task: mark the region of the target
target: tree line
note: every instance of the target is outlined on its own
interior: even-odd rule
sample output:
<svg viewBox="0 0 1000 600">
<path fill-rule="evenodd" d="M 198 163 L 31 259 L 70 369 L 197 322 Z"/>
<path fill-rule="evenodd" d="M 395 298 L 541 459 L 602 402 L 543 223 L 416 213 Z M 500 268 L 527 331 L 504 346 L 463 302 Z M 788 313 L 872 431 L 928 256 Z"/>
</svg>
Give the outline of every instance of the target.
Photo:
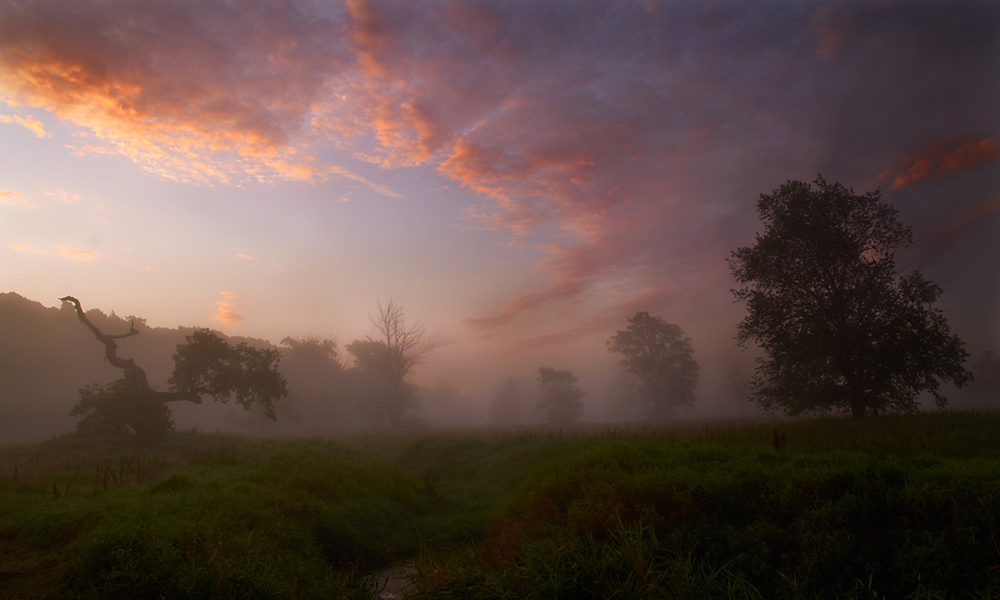
<svg viewBox="0 0 1000 600">
<path fill-rule="evenodd" d="M 975 378 L 965 366 L 968 355 L 961 340 L 951 330 L 942 310 L 934 305 L 944 292 L 917 269 L 908 274 L 896 264 L 896 251 L 913 245 L 913 230 L 901 222 L 897 210 L 883 201 L 879 190 L 862 194 L 818 176 L 814 182 L 789 181 L 769 194 L 762 194 L 756 206 L 764 229 L 752 245 L 733 250 L 728 262 L 739 288 L 732 290 L 736 300 L 746 304 L 748 315 L 737 325 L 737 342 L 743 348 L 755 343 L 763 352 L 749 386 L 750 398 L 765 412 L 793 416 L 834 412 L 861 417 L 889 412 L 904 413 L 917 411 L 921 394 L 929 393 L 941 409 L 949 402 L 939 389 L 947 381 L 961 389 Z M 640 404 L 647 419 L 663 422 L 694 403 L 699 370 L 690 343 L 679 327 L 641 311 L 608 341 L 608 350 L 623 355 L 620 363 L 627 396 Z M 537 408 L 551 424 L 574 422 L 583 411 L 574 373 L 542 368 L 538 377 L 544 394 Z M 974 367 L 982 389 L 1000 393 L 1000 359 L 988 351 Z M 512 393 L 508 388 L 493 400 L 496 407 Z"/>
<path fill-rule="evenodd" d="M 931 393 L 940 408 L 948 404 L 939 387 L 946 381 L 960 388 L 973 380 L 963 342 L 953 334 L 941 309 L 934 306 L 944 292 L 917 269 L 908 274 L 895 263 L 896 252 L 913 244 L 913 231 L 899 220 L 898 211 L 883 201 L 879 190 L 862 194 L 819 177 L 811 184 L 793 180 L 760 198 L 756 207 L 765 232 L 757 234 L 755 244 L 733 250 L 728 262 L 738 286 L 733 297 L 746 305 L 748 315 L 737 325 L 737 343 L 744 348 L 754 343 L 764 352 L 749 383 L 750 399 L 766 412 L 790 415 L 842 412 L 856 417 L 918 410 L 920 394 Z M 78 299 L 68 295 L 61 300 L 74 306 L 80 320 L 105 347 L 105 359 L 124 374 L 112 384 L 85 386 L 73 411 L 81 430 L 157 435 L 172 428 L 167 403 L 178 401 L 201 402 L 202 397 L 259 408 L 273 420 L 275 402 L 287 396 L 286 381 L 277 368 L 282 353 L 241 344 L 231 345 L 210 330 L 196 330 L 177 349 L 168 391 L 151 390 L 141 366 L 117 354 L 117 341 L 138 332 L 105 333 L 89 321 Z M 340 362 L 334 341 L 285 338 L 292 354 L 312 355 L 316 366 L 350 377 L 359 410 L 371 426 L 402 427 L 404 411 L 415 404 L 408 376 L 430 350 L 420 325 L 409 325 L 402 307 L 390 300 L 372 315 L 373 334 L 345 346 L 355 362 L 349 369 Z M 645 311 L 628 318 L 626 327 L 607 340 L 608 351 L 619 355 L 626 396 L 641 408 L 644 419 L 666 421 L 694 404 L 699 373 L 691 342 L 679 327 Z M 541 366 L 537 374 L 540 397 L 534 409 L 542 421 L 555 425 L 574 423 L 582 416 L 584 394 L 573 371 Z M 490 405 L 494 421 L 503 421 L 505 407 L 515 403 L 520 392 L 509 379 Z M 1000 362 L 989 352 L 975 367 L 984 383 L 997 387 Z"/>
</svg>

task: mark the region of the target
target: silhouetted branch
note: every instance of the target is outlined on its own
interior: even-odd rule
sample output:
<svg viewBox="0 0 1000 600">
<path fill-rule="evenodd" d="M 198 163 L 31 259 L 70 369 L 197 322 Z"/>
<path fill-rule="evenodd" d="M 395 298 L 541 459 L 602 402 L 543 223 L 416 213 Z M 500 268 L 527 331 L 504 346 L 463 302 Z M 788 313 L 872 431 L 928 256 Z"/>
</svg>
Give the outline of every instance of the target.
<svg viewBox="0 0 1000 600">
<path fill-rule="evenodd" d="M 201 404 L 200 394 L 188 392 L 160 392 L 151 390 L 144 370 L 136 364 L 133 359 L 123 359 L 117 355 L 118 346 L 115 340 L 130 337 L 139 333 L 134 324 L 134 319 L 130 324 L 130 332 L 123 334 L 113 335 L 105 334 L 88 319 L 78 299 L 72 296 L 61 297 L 60 301 L 72 303 L 76 310 L 79 320 L 93 332 L 97 340 L 105 346 L 105 358 L 111 365 L 124 371 L 124 379 L 127 386 L 132 389 L 147 393 L 155 394 L 162 402 L 179 401 L 186 401 Z"/>
</svg>

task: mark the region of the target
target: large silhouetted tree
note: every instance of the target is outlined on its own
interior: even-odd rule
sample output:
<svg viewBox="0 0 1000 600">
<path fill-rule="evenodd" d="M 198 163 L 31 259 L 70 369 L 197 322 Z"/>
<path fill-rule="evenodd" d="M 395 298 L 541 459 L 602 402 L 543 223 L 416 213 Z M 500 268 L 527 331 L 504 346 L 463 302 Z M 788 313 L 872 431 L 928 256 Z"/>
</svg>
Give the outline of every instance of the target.
<svg viewBox="0 0 1000 600">
<path fill-rule="evenodd" d="M 536 412 L 542 413 L 545 420 L 549 425 L 567 425 L 576 422 L 583 415 L 583 408 L 582 397 L 586 394 L 577 385 L 577 377 L 572 371 L 541 367 L 539 371 L 539 380 L 542 396 L 536 408 Z"/>
<path fill-rule="evenodd" d="M 81 399 L 69 414 L 81 417 L 77 428 L 82 431 L 133 434 L 144 437 L 159 435 L 174 428 L 167 403 L 175 401 L 187 401 L 200 404 L 202 396 L 211 396 L 214 400 L 225 403 L 233 399 L 247 410 L 255 405 L 261 406 L 268 417 L 274 418 L 273 401 L 287 395 L 285 378 L 276 369 L 281 356 L 279 351 L 253 348 L 244 343 L 233 346 L 208 329 L 197 330 L 178 346 L 173 358 L 175 366 L 168 383 L 169 391 L 155 391 L 149 385 L 145 372 L 134 360 L 118 357 L 118 340 L 138 334 L 133 324 L 128 333 L 112 335 L 104 333 L 90 321 L 75 297 L 67 296 L 60 299 L 74 305 L 79 319 L 105 347 L 105 358 L 112 366 L 124 370 L 123 378 L 107 385 L 91 385 L 81 389 Z"/>
<path fill-rule="evenodd" d="M 693 404 L 699 376 L 699 367 L 692 354 L 691 339 L 683 336 L 681 328 L 647 312 L 641 312 L 628 319 L 629 326 L 624 330 L 619 330 L 607 343 L 609 350 L 623 355 L 621 365 L 624 371 L 634 377 L 637 398 L 646 416 L 656 420 L 665 420 L 676 415 L 678 408 L 688 408 Z"/>
<path fill-rule="evenodd" d="M 967 355 L 960 340 L 952 335 L 942 311 L 934 306 L 943 289 L 924 278 L 919 269 L 905 276 L 895 264 L 895 252 L 912 244 L 912 230 L 901 223 L 896 210 L 882 201 L 880 191 L 859 195 L 838 183 L 829 184 L 820 175 L 812 185 L 793 180 L 768 194 L 762 194 L 757 206 L 765 230 L 753 246 L 736 249 L 729 260 L 733 274 L 743 287 L 733 291 L 737 299 L 747 303 L 749 315 L 738 325 L 738 341 L 745 346 L 750 340 L 760 345 L 767 357 L 759 358 L 757 371 L 751 382 L 752 397 L 768 412 L 780 409 L 790 415 L 835 410 L 849 412 L 856 417 L 883 411 L 909 412 L 916 411 L 918 394 L 929 390 L 941 408 L 948 402 L 939 392 L 940 381 L 950 381 L 960 387 L 972 378 L 963 365 Z"/>
</svg>

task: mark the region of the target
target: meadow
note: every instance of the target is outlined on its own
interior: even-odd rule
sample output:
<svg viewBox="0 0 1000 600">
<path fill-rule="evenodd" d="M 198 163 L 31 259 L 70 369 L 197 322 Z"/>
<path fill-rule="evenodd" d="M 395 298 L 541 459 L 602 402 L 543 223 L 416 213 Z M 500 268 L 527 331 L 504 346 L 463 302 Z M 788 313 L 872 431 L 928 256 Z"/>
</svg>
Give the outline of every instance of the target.
<svg viewBox="0 0 1000 600">
<path fill-rule="evenodd" d="M 1000 550 L 996 517 L 1000 508 L 1000 412 L 941 412 L 858 420 L 830 418 L 764 423 L 699 424 L 683 428 L 590 428 L 571 431 L 528 430 L 358 434 L 332 439 L 260 439 L 189 432 L 172 434 L 155 444 L 66 434 L 38 444 L 0 446 L 0 598 L 384 598 L 402 582 L 385 580 L 391 567 L 401 567 L 412 575 L 402 593 L 405 598 L 1000 598 Z"/>
</svg>

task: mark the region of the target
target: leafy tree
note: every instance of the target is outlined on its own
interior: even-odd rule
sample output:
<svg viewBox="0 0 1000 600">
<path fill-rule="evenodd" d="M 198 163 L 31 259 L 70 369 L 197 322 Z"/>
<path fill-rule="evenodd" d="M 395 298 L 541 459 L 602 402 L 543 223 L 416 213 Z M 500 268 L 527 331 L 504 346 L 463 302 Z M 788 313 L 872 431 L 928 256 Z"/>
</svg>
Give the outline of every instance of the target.
<svg viewBox="0 0 1000 600">
<path fill-rule="evenodd" d="M 811 184 L 792 180 L 769 194 L 762 194 L 757 206 L 766 233 L 757 235 L 755 245 L 734 250 L 728 263 L 741 288 L 733 291 L 737 300 L 747 302 L 749 315 L 738 325 L 738 342 L 745 347 L 750 340 L 760 345 L 767 356 L 759 359 L 756 373 L 751 381 L 752 397 L 769 413 L 779 408 L 789 415 L 837 410 L 859 417 L 884 411 L 914 412 L 920 392 L 930 391 L 941 408 L 948 402 L 938 391 L 941 380 L 961 386 L 972 378 L 963 365 L 967 355 L 959 338 L 952 335 L 942 311 L 934 307 L 943 290 L 924 278 L 919 269 L 906 276 L 895 265 L 895 252 L 912 244 L 912 230 L 900 222 L 897 211 L 882 201 L 880 190 L 859 195 L 838 183 L 829 184 L 820 176 Z"/>
<path fill-rule="evenodd" d="M 636 395 L 647 417 L 657 420 L 665 420 L 676 415 L 678 407 L 688 408 L 693 404 L 699 376 L 699 366 L 692 356 L 691 339 L 683 337 L 682 329 L 646 312 L 640 312 L 628 319 L 629 326 L 624 330 L 619 330 L 607 343 L 609 350 L 624 355 L 621 364 L 624 371 L 634 377 Z"/>
<path fill-rule="evenodd" d="M 536 412 L 543 413 L 545 421 L 551 425 L 567 425 L 576 422 L 583 415 L 583 405 L 581 399 L 585 394 L 577 385 L 577 377 L 572 371 L 541 367 L 539 371 L 539 379 L 542 396 L 536 408 Z"/>
<path fill-rule="evenodd" d="M 77 299 L 69 296 L 60 299 L 74 306 L 79 319 L 105 347 L 105 358 L 111 365 L 124 371 L 123 378 L 105 386 L 91 385 L 82 389 L 80 402 L 71 411 L 71 416 L 79 416 L 78 431 L 133 434 L 143 437 L 158 436 L 174 428 L 166 402 L 189 401 L 199 405 L 204 394 L 223 404 L 233 398 L 246 409 L 259 404 L 269 418 L 274 418 L 273 401 L 287 395 L 285 378 L 276 369 L 281 356 L 279 351 L 253 348 L 242 342 L 233 347 L 209 329 L 197 330 L 178 346 L 173 356 L 175 367 L 169 381 L 169 391 L 156 391 L 149 386 L 145 372 L 133 359 L 124 359 L 118 356 L 117 340 L 139 334 L 133 325 L 128 333 L 115 335 L 105 334 L 88 319 Z"/>
</svg>

